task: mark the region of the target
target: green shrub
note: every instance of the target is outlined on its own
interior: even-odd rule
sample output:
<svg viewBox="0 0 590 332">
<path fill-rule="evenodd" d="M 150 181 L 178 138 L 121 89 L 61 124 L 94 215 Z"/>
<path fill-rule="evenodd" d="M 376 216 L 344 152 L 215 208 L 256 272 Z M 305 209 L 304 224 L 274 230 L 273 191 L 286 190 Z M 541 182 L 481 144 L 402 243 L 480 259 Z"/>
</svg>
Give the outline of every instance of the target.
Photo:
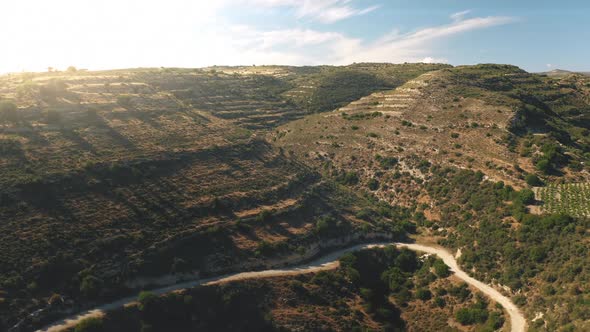
<svg viewBox="0 0 590 332">
<path fill-rule="evenodd" d="M 103 284 L 102 280 L 96 277 L 91 275 L 88 275 L 83 278 L 81 283 L 80 286 L 80 290 L 83 295 L 90 298 L 96 297 L 99 294 Z"/>
<path fill-rule="evenodd" d="M 501 312 L 497 312 L 495 311 L 491 313 L 490 313 L 487 321 L 485 325 L 494 331 L 501 329 L 505 322 L 505 319 Z"/>
<path fill-rule="evenodd" d="M 379 188 L 379 182 L 375 179 L 373 178 L 368 181 L 368 188 L 373 191 L 378 190 Z"/>
<path fill-rule="evenodd" d="M 349 185 L 354 185 L 358 184 L 359 180 L 358 174 L 357 173 L 353 171 L 348 171 L 350 172 L 346 172 L 338 177 L 338 182 L 342 184 Z"/>
<path fill-rule="evenodd" d="M 143 291 L 139 293 L 138 297 L 139 305 L 139 309 L 142 311 L 146 311 L 152 308 L 157 301 L 159 297 L 153 293 L 148 291 Z"/>
<path fill-rule="evenodd" d="M 74 330 L 76 332 L 99 332 L 103 331 L 103 320 L 100 318 L 95 317 L 92 317 L 84 319 L 77 324 Z"/>
<path fill-rule="evenodd" d="M 319 234 L 324 234 L 328 232 L 330 227 L 328 220 L 327 220 L 324 218 L 320 218 L 316 223 L 316 232 Z"/>
<path fill-rule="evenodd" d="M 446 301 L 441 297 L 437 297 L 434 299 L 434 303 L 440 308 L 444 308 L 446 305 Z"/>
<path fill-rule="evenodd" d="M 525 178 L 526 183 L 531 186 L 539 186 L 543 185 L 543 183 L 539 177 L 537 175 L 533 174 L 528 174 Z"/>
<path fill-rule="evenodd" d="M 535 165 L 536 169 L 545 174 L 547 174 L 549 173 L 551 169 L 549 160 L 545 159 L 540 159 Z"/>
<path fill-rule="evenodd" d="M 259 222 L 264 222 L 269 221 L 273 214 L 272 211 L 268 210 L 264 210 L 260 212 L 256 218 L 256 221 Z"/>
<path fill-rule="evenodd" d="M 382 281 L 386 283 L 392 292 L 398 292 L 401 290 L 407 279 L 404 275 L 402 271 L 399 267 L 394 266 L 390 268 L 383 273 L 381 277 Z"/>
<path fill-rule="evenodd" d="M 520 200 L 523 204 L 527 205 L 532 204 L 535 202 L 535 196 L 533 191 L 529 189 L 522 189 L 518 194 L 518 200 Z"/>
<path fill-rule="evenodd" d="M 450 274 L 450 270 L 448 266 L 440 259 L 437 259 L 433 265 L 435 272 L 438 277 L 443 278 L 448 277 Z"/>
<path fill-rule="evenodd" d="M 465 325 L 471 325 L 479 323 L 484 323 L 487 319 L 489 314 L 486 309 L 466 308 L 462 308 L 457 311 L 455 317 L 460 324 Z"/>
<path fill-rule="evenodd" d="M 20 142 L 15 140 L 9 139 L 0 139 L 0 153 L 4 155 L 13 155 L 22 153 L 22 147 Z"/>
<path fill-rule="evenodd" d="M 380 155 L 376 155 L 375 158 L 379 163 L 380 167 L 384 169 L 389 169 L 393 167 L 398 163 L 398 159 L 394 157 L 383 157 Z"/>
<path fill-rule="evenodd" d="M 417 290 L 415 295 L 416 297 L 417 298 L 423 301 L 426 301 L 432 298 L 432 294 L 428 289 L 424 289 L 422 288 Z"/>
</svg>

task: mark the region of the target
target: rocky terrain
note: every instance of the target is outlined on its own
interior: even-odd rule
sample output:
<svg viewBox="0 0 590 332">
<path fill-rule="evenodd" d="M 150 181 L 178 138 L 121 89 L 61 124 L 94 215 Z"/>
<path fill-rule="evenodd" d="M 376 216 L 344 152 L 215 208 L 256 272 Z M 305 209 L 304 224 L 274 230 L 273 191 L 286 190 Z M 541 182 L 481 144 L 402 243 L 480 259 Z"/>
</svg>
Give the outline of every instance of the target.
<svg viewBox="0 0 590 332">
<path fill-rule="evenodd" d="M 217 67 L 198 69 L 140 69 L 94 72 L 83 71 L 12 74 L 0 78 L 0 330 L 17 325 L 23 331 L 38 327 L 69 312 L 91 307 L 164 281 L 168 283 L 187 275 L 211 275 L 244 268 L 257 269 L 273 262 L 289 263 L 316 251 L 320 243 L 379 232 L 401 239 L 410 235 L 464 252 L 459 263 L 474 276 L 503 290 L 526 312 L 531 330 L 582 329 L 589 327 L 587 252 L 588 219 L 577 211 L 588 211 L 586 191 L 579 190 L 558 200 L 544 188 L 584 188 L 590 177 L 590 79 L 577 73 L 557 76 L 532 74 L 510 65 L 449 66 L 432 64 L 356 64 L 342 67 Z M 434 312 L 430 304 L 414 310 L 401 305 L 401 317 L 412 312 Z M 346 329 L 323 316 L 313 323 L 336 329 Z M 285 279 L 267 286 L 284 290 Z M 287 310 L 281 306 L 268 305 L 264 310 Z M 367 318 L 364 326 L 383 327 Z M 409 328 L 414 318 L 403 318 Z"/>
</svg>

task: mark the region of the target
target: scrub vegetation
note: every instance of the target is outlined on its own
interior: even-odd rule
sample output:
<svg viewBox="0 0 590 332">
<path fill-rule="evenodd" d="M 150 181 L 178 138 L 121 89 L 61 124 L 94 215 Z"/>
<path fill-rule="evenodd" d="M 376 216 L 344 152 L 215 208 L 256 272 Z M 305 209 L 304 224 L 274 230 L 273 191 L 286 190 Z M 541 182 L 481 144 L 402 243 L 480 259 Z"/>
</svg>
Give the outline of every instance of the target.
<svg viewBox="0 0 590 332">
<path fill-rule="evenodd" d="M 13 74 L 0 77 L 0 328 L 28 331 L 72 313 L 180 279 L 279 266 L 302 261 L 336 246 L 384 238 L 435 243 L 461 252 L 460 264 L 474 277 L 504 291 L 524 311 L 532 331 L 589 330 L 588 192 L 590 177 L 590 77 L 581 75 L 536 75 L 510 65 L 364 64 L 345 66 L 290 67 L 282 66 L 136 69 L 93 72 L 77 70 Z M 391 249 L 361 252 L 343 257 L 340 269 L 304 276 L 246 281 L 198 288 L 160 297 L 143 294 L 139 304 L 81 324 L 77 331 L 114 330 L 116 325 L 133 330 L 161 330 L 172 318 L 185 329 L 324 329 L 495 330 L 503 325 L 504 317 L 494 305 L 455 280 L 441 261 Z"/>
<path fill-rule="evenodd" d="M 97 319 L 90 319 L 79 324 L 75 331 L 142 331 L 149 327 L 151 331 L 187 330 L 246 330 L 269 331 L 300 330 L 334 330 L 349 331 L 378 330 L 397 331 L 409 329 L 453 329 L 454 324 L 461 325 L 464 331 L 493 331 L 503 327 L 505 320 L 502 312 L 480 294 L 446 274 L 440 276 L 434 267 L 439 261 L 431 257 L 420 259 L 415 252 L 390 247 L 385 249 L 372 249 L 345 255 L 340 259 L 341 267 L 334 271 L 326 271 L 289 278 L 283 277 L 255 280 L 247 280 L 218 285 L 201 287 L 160 297 L 146 293 L 140 294 L 136 305 L 108 313 L 95 330 Z"/>
</svg>

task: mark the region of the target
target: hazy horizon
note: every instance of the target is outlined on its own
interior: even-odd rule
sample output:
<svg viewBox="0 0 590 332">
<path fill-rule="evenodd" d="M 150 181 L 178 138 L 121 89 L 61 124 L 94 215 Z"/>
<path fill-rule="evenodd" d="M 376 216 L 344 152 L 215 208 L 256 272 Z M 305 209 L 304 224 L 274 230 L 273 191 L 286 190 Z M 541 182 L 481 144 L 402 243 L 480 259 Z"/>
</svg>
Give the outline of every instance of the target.
<svg viewBox="0 0 590 332">
<path fill-rule="evenodd" d="M 378 62 L 399 63 L 408 62 L 447 63 L 453 65 L 467 65 L 481 63 L 502 63 L 516 65 L 530 72 L 548 71 L 556 68 L 574 71 L 590 71 L 586 60 L 590 54 L 590 46 L 578 41 L 589 38 L 590 24 L 585 18 L 590 9 L 588 2 L 570 0 L 557 3 L 524 1 L 517 4 L 503 0 L 490 4 L 483 1 L 424 1 L 419 4 L 408 1 L 360 0 L 225 0 L 210 2 L 175 0 L 165 2 L 158 0 L 117 2 L 113 0 L 84 2 L 69 0 L 58 0 L 50 3 L 36 0 L 0 3 L 0 9 L 6 16 L 0 23 L 0 38 L 6 50 L 0 62 L 0 73 L 30 71 L 43 72 L 49 67 L 63 70 L 70 66 L 94 70 L 148 67 L 173 67 L 196 68 L 218 65 L 344 65 L 356 62 Z"/>
</svg>

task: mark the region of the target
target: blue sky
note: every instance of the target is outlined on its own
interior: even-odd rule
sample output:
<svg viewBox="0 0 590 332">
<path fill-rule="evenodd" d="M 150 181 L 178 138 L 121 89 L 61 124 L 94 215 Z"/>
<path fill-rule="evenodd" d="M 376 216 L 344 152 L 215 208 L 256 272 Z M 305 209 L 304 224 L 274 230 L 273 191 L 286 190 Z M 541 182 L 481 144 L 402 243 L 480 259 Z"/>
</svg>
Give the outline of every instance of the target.
<svg viewBox="0 0 590 332">
<path fill-rule="evenodd" d="M 210 0 L 101 0 L 21 0 L 0 2 L 0 42 L 3 46 L 0 58 L 0 72 L 28 70 L 43 70 L 50 66 L 62 69 L 70 65 L 91 69 L 138 67 L 197 67 L 215 65 L 285 64 L 289 65 L 348 64 L 354 62 L 445 62 L 453 65 L 483 63 L 511 63 L 530 71 L 543 71 L 556 68 L 590 71 L 590 1 L 496 0 Z"/>
</svg>

